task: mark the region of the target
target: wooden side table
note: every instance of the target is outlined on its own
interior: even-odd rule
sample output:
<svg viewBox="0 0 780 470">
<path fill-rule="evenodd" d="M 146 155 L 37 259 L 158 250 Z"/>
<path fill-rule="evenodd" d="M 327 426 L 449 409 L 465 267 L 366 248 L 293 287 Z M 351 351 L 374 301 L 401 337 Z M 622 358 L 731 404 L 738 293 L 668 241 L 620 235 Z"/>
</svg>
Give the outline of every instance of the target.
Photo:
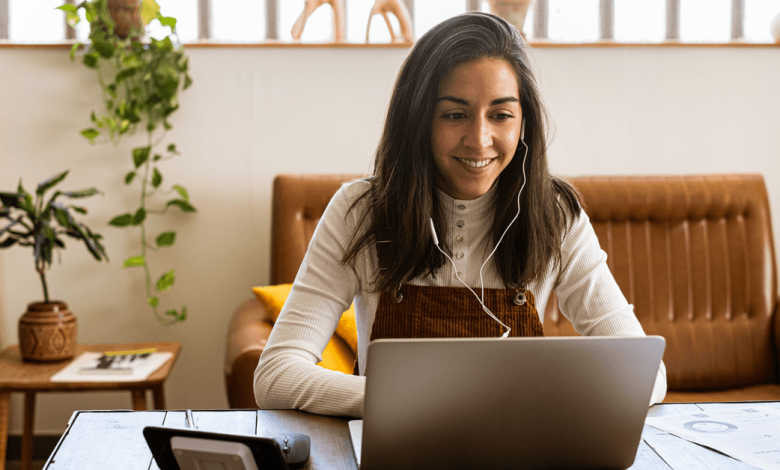
<svg viewBox="0 0 780 470">
<path fill-rule="evenodd" d="M 131 391 L 133 410 L 142 411 L 147 409 L 145 392 L 152 389 L 155 409 L 160 410 L 165 409 L 163 385 L 180 353 L 181 344 L 173 342 L 156 343 L 109 344 L 77 345 L 74 359 L 84 352 L 98 352 L 157 348 L 157 352 L 171 352 L 174 356 L 145 380 L 132 382 L 51 382 L 51 377 L 70 363 L 70 361 L 51 363 L 30 363 L 22 361 L 18 345 L 11 346 L 0 352 L 0 470 L 5 470 L 5 466 L 10 400 L 10 392 L 24 392 L 23 434 L 22 441 L 22 470 L 31 470 L 33 430 L 35 407 L 35 393 L 41 392 L 125 391 Z"/>
</svg>

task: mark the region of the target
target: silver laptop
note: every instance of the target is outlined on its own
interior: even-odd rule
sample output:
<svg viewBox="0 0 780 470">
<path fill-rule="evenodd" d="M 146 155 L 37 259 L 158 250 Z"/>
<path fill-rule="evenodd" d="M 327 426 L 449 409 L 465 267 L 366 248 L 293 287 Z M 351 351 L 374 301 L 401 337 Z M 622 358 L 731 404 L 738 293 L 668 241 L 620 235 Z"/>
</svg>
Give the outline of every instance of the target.
<svg viewBox="0 0 780 470">
<path fill-rule="evenodd" d="M 603 337 L 471 339 L 379 340 L 369 344 L 364 420 L 350 422 L 352 440 L 361 470 L 394 469 L 425 469 L 594 468 L 628 468 L 634 461 L 665 343 L 661 336 L 645 337 Z"/>
</svg>

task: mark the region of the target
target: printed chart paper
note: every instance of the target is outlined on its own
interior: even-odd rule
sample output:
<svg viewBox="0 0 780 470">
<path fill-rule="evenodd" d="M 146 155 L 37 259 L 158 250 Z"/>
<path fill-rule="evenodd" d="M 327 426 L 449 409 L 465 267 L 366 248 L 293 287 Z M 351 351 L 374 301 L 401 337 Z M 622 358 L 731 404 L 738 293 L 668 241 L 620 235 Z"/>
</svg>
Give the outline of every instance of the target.
<svg viewBox="0 0 780 470">
<path fill-rule="evenodd" d="M 647 417 L 646 424 L 684 439 L 716 450 L 743 462 L 765 470 L 780 470 L 780 409 L 758 404 L 746 404 L 740 407 L 703 411 L 699 413 L 683 415 L 672 415 L 660 417 Z"/>
</svg>

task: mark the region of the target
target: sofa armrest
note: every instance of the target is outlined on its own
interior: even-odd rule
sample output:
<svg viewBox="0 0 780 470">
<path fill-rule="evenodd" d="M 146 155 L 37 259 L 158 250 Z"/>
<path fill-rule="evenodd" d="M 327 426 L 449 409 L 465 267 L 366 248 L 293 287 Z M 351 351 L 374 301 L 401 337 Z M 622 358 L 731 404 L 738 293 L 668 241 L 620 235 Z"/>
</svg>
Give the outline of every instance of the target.
<svg viewBox="0 0 780 470">
<path fill-rule="evenodd" d="M 253 376 L 263 350 L 273 327 L 270 316 L 258 299 L 252 298 L 241 304 L 233 315 L 228 332 L 224 365 L 225 383 L 230 408 L 257 408 L 253 391 Z"/>
</svg>

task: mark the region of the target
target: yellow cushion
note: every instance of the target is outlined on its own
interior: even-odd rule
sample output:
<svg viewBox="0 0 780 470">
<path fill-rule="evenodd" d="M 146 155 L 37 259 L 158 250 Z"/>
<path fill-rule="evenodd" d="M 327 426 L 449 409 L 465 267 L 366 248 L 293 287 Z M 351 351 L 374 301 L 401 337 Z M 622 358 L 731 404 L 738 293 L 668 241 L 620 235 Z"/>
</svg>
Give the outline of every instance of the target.
<svg viewBox="0 0 780 470">
<path fill-rule="evenodd" d="M 351 305 L 349 309 L 342 314 L 334 334 L 322 354 L 323 360 L 317 364 L 327 369 L 339 371 L 348 374 L 352 374 L 354 364 L 352 359 L 357 351 L 357 333 L 356 329 L 354 305 Z M 276 321 L 292 288 L 292 284 L 281 284 L 283 285 L 256 287 L 252 290 L 271 316 L 272 321 Z"/>
</svg>

